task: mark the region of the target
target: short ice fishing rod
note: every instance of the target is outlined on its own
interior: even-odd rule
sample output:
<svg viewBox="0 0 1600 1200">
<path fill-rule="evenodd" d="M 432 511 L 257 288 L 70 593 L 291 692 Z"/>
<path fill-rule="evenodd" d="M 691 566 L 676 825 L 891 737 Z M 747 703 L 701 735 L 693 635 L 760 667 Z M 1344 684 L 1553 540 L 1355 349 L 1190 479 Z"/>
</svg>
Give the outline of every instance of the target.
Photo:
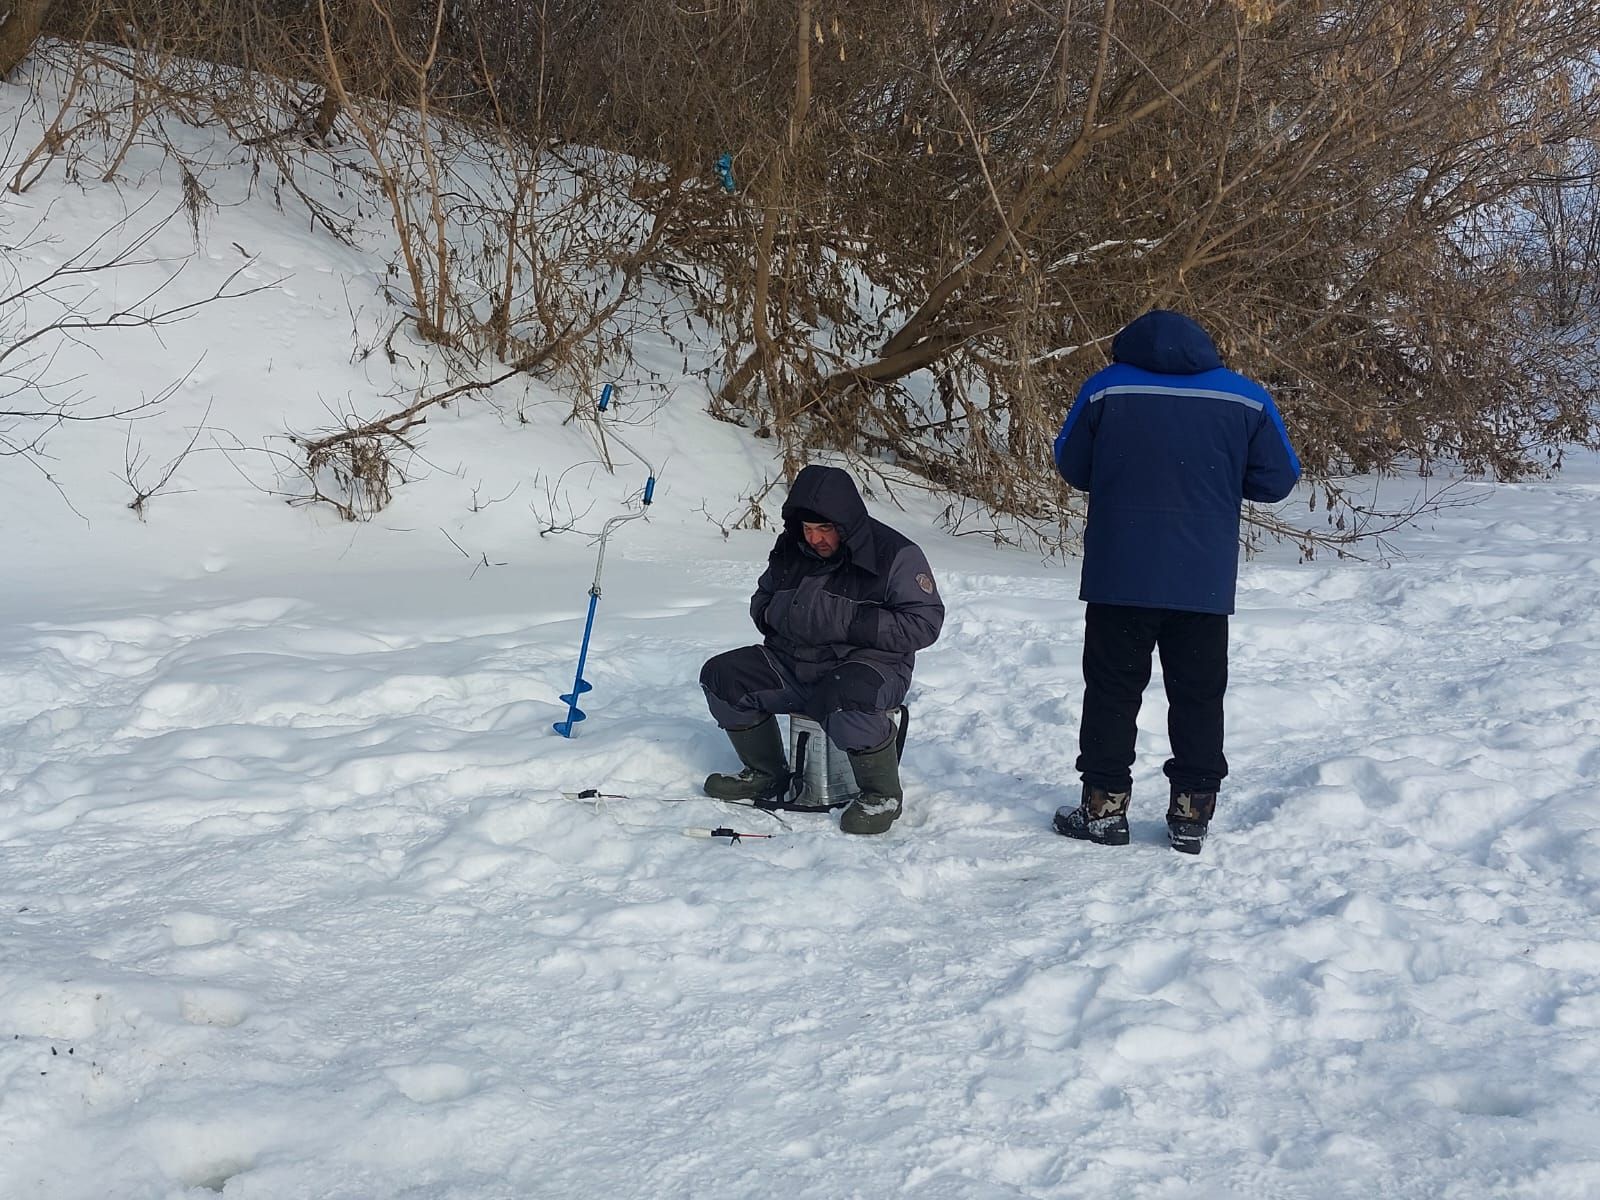
<svg viewBox="0 0 1600 1200">
<path fill-rule="evenodd" d="M 578 698 L 593 687 L 583 676 L 598 602 L 602 593 L 601 582 L 607 541 L 613 530 L 618 526 L 645 516 L 652 501 L 657 475 L 656 469 L 641 453 L 613 432 L 611 437 L 626 449 L 646 467 L 648 474 L 642 497 L 642 507 L 637 511 L 620 514 L 607 520 L 601 530 L 595 574 L 590 588 L 587 614 L 572 692 L 559 697 L 569 707 L 566 719 L 553 723 L 554 730 L 563 737 L 571 738 L 575 724 L 585 719 L 586 715 L 578 706 Z M 598 413 L 605 413 L 613 394 L 613 384 L 606 383 L 598 403 Z M 602 438 L 606 435 L 602 426 Z"/>
<path fill-rule="evenodd" d="M 728 845 L 740 844 L 745 839 L 769 840 L 781 836 L 780 834 L 750 832 L 722 826 L 712 828 L 690 827 L 682 829 L 683 836 L 705 839 L 728 839 Z M 562 791 L 562 796 L 569 800 L 602 803 L 607 800 L 625 800 L 630 798 L 624 794 L 603 792 L 596 788 L 586 788 L 576 791 Z M 784 833 L 795 832 L 777 814 L 768 812 L 783 828 Z M 673 800 L 688 799 L 685 797 L 672 797 Z"/>
<path fill-rule="evenodd" d="M 715 828 L 684 828 L 683 835 L 692 837 L 710 839 L 728 838 L 728 845 L 740 844 L 744 839 L 770 839 L 779 835 L 744 832 L 724 827 Z"/>
</svg>

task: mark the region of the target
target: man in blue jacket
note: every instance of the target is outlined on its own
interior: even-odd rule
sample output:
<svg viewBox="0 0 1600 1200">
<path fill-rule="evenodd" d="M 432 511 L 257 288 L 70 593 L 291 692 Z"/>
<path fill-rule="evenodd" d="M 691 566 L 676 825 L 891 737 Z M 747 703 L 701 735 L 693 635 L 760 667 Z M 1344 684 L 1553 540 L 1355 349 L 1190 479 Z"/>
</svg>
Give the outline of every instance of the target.
<svg viewBox="0 0 1600 1200">
<path fill-rule="evenodd" d="M 851 476 L 837 468 L 810 464 L 800 471 L 782 509 L 784 525 L 751 600 L 751 617 L 765 641 L 717 655 L 704 664 L 700 680 L 712 715 L 727 734 L 744 768 L 737 774 L 712 773 L 704 783 L 706 794 L 721 799 L 774 800 L 787 792 L 791 773 L 774 713 L 806 713 L 821 724 L 832 742 L 847 752 L 860 794 L 841 815 L 841 829 L 849 834 L 885 833 L 903 809 L 895 724 L 887 714 L 902 703 L 911 682 L 916 652 L 934 644 L 943 625 L 944 607 L 925 556 L 916 543 L 869 515 Z"/>
<path fill-rule="evenodd" d="M 1159 652 L 1168 702 L 1171 757 L 1163 768 L 1172 786 L 1167 819 L 1171 848 L 1198 855 L 1228 767 L 1223 752 L 1223 703 L 1227 680 L 1228 617 L 1234 610 L 1242 501 L 1278 502 L 1292 491 L 1301 469 L 1272 398 L 1258 383 L 1225 368 L 1209 335 L 1192 318 L 1156 309 L 1132 321 L 1113 339 L 1112 363 L 1084 383 L 1053 446 L 1056 466 L 1068 484 L 1090 496 L 1079 598 L 1086 602 L 1083 709 L 1077 767 L 1083 782 L 1081 804 L 1057 810 L 1053 827 L 1065 836 L 1105 845 L 1127 845 L 1137 715 L 1150 674 L 1152 648 Z"/>
</svg>

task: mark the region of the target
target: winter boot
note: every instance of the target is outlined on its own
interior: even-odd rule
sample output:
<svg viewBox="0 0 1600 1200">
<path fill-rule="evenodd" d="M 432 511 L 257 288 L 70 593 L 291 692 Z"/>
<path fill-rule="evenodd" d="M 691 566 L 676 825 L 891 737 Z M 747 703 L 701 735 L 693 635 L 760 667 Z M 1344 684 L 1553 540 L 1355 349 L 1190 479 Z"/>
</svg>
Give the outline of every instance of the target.
<svg viewBox="0 0 1600 1200">
<path fill-rule="evenodd" d="M 1056 832 L 1065 836 L 1102 845 L 1127 845 L 1131 837 L 1126 817 L 1131 791 L 1112 792 L 1084 783 L 1080 805 L 1072 808 L 1063 806 L 1056 811 L 1053 824 Z"/>
<path fill-rule="evenodd" d="M 887 831 L 901 813 L 903 796 L 898 769 L 898 749 L 895 738 L 891 738 L 882 745 L 872 750 L 849 753 L 849 759 L 860 794 L 842 813 L 840 827 L 843 832 L 854 834 L 879 834 Z"/>
<path fill-rule="evenodd" d="M 1175 851 L 1193 855 L 1200 854 L 1209 823 L 1214 815 L 1217 792 L 1184 792 L 1173 787 L 1167 817 L 1170 845 Z"/>
<path fill-rule="evenodd" d="M 704 790 L 707 795 L 720 800 L 753 800 L 760 801 L 781 799 L 788 790 L 791 778 L 777 720 L 769 716 L 755 726 L 725 731 L 744 767 L 737 775 L 714 773 L 705 779 Z"/>
</svg>

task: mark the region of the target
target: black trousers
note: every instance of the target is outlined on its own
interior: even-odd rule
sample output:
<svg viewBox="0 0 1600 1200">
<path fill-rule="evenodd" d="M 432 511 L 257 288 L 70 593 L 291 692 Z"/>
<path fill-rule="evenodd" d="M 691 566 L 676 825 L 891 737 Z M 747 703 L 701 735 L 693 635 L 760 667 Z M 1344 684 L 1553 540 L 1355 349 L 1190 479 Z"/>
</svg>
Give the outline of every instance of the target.
<svg viewBox="0 0 1600 1200">
<path fill-rule="evenodd" d="M 1131 789 L 1136 737 L 1136 719 L 1151 672 L 1151 649 L 1158 649 L 1169 706 L 1168 727 L 1171 755 L 1163 770 L 1177 791 L 1215 793 L 1228 770 L 1223 751 L 1224 725 L 1223 701 L 1227 683 L 1227 615 L 1089 603 L 1087 607 L 1083 664 L 1085 691 L 1077 768 L 1086 784 L 1113 792 Z"/>
</svg>

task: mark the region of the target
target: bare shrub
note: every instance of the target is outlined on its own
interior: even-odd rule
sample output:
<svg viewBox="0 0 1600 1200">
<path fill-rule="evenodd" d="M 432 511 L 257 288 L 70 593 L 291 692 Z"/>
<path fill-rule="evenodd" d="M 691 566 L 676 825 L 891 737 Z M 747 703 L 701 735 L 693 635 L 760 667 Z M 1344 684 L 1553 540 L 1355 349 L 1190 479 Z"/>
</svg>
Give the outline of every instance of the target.
<svg viewBox="0 0 1600 1200">
<path fill-rule="evenodd" d="M 700 218 L 672 248 L 712 267 L 724 284 L 723 330 L 730 350 L 717 402 L 784 436 L 889 455 L 1001 511 L 1039 519 L 1060 505 L 1048 445 L 1077 381 L 1106 361 L 1110 335 L 1148 306 L 1182 307 L 1214 329 L 1229 361 L 1273 386 L 1313 478 L 1451 459 L 1508 478 L 1541 465 L 1543 449 L 1594 431 L 1594 381 L 1528 309 L 1509 242 L 1495 236 L 1553 152 L 1594 129 L 1600 10 L 1579 2 L 1466 9 L 1429 0 L 1343 5 L 1076 3 L 1052 6 L 931 3 L 883 9 L 813 0 L 647 7 L 603 0 L 567 62 L 618 64 L 588 84 L 588 105 L 609 113 L 616 146 L 706 172 L 719 153 L 732 152 L 740 193 Z"/>
<path fill-rule="evenodd" d="M 124 456 L 123 480 L 133 492 L 133 497 L 126 506 L 143 522 L 150 502 L 157 497 L 178 492 L 175 480 L 180 469 L 195 449 L 201 435 L 206 429 L 206 420 L 210 412 L 209 404 L 183 449 L 159 468 L 153 477 L 149 474 L 150 459 L 142 444 L 135 442 L 132 425 L 128 428 Z M 165 390 L 157 401 L 162 402 L 176 391 L 182 381 Z"/>
<path fill-rule="evenodd" d="M 1595 436 L 1597 383 L 1574 338 L 1594 297 L 1594 265 L 1571 184 L 1600 114 L 1594 67 L 1600 10 L 1583 0 L 1467 6 L 1435 0 L 1361 0 L 1338 6 L 1223 0 L 1177 6 L 1145 0 L 1002 4 L 941 0 L 870 6 L 835 0 L 711 0 L 688 6 L 613 0 L 214 0 L 57 0 L 49 29 L 119 43 L 183 105 L 198 103 L 180 61 L 237 66 L 208 96 L 270 156 L 310 158 L 355 146 L 395 225 L 402 306 L 451 366 L 443 390 L 497 377 L 478 360 L 585 382 L 620 349 L 646 275 L 672 283 L 722 343 L 712 411 L 778 438 L 787 464 L 824 445 L 900 464 L 1047 539 L 1066 537 L 1048 446 L 1077 382 L 1105 361 L 1113 332 L 1149 306 L 1181 307 L 1212 328 L 1227 359 L 1274 389 L 1313 480 L 1449 461 L 1508 478 L 1552 462 L 1563 443 Z M 133 129 L 159 89 L 145 88 L 123 119 Z M 730 193 L 714 165 L 731 159 Z M 1529 257 L 1542 235 L 1549 262 Z"/>
</svg>

